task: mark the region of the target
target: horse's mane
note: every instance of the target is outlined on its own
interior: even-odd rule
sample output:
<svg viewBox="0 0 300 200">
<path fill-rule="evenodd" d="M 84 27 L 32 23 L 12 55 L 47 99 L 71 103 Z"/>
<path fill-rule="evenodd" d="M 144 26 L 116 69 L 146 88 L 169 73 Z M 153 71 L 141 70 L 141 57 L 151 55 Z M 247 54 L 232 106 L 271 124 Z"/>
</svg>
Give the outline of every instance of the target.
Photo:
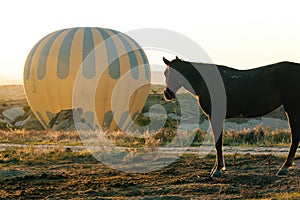
<svg viewBox="0 0 300 200">
<path fill-rule="evenodd" d="M 218 65 L 211 63 L 194 62 L 192 62 L 186 61 L 178 58 L 175 59 L 170 62 L 176 64 L 178 64 L 179 63 L 187 65 L 195 65 L 195 66 L 199 65 L 203 65 L 208 66 L 221 68 L 222 69 L 237 70 L 237 69 L 223 65 Z"/>
</svg>

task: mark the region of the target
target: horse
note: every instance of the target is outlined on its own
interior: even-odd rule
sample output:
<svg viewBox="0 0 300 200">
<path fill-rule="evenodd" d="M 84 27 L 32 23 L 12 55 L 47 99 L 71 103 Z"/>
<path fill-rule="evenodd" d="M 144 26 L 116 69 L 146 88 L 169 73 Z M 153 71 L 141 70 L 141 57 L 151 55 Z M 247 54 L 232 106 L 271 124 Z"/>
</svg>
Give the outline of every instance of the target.
<svg viewBox="0 0 300 200">
<path fill-rule="evenodd" d="M 166 78 L 166 86 L 163 92 L 164 97 L 166 101 L 171 101 L 175 99 L 177 90 L 183 87 L 198 99 L 199 105 L 202 110 L 207 116 L 210 121 L 213 132 L 216 152 L 216 159 L 215 164 L 209 175 L 214 178 L 221 176 L 226 168 L 223 156 L 222 146 L 223 124 L 224 120 L 230 118 L 249 118 L 262 116 L 276 109 L 281 106 L 284 108 L 289 124 L 291 131 L 291 143 L 288 155 L 285 161 L 278 171 L 276 175 L 288 175 L 289 168 L 293 166 L 294 159 L 298 146 L 300 138 L 300 64 L 286 61 L 246 70 L 240 70 L 220 65 L 202 63 L 188 62 L 180 59 L 176 56 L 174 60 L 170 61 L 163 57 L 163 61 L 167 65 L 164 74 Z M 219 117 L 213 124 L 211 119 L 212 115 L 212 100 L 210 96 L 209 86 L 206 82 L 209 78 L 198 72 L 212 71 L 213 68 L 217 69 L 213 73 L 219 73 L 223 85 L 226 102 L 222 105 L 226 106 L 224 116 Z M 220 129 L 213 127 L 222 124 Z M 184 78 L 179 78 L 178 74 Z M 188 81 L 181 81 L 184 79 Z"/>
</svg>

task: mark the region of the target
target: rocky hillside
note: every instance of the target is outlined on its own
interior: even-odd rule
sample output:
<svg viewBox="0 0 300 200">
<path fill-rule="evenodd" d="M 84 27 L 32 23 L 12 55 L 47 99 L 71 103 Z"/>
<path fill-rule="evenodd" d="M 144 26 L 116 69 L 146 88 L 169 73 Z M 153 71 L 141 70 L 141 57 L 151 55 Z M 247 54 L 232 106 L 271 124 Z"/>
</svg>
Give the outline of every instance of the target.
<svg viewBox="0 0 300 200">
<path fill-rule="evenodd" d="M 35 117 L 28 104 L 25 97 L 23 85 L 0 85 L 0 129 L 29 129 L 27 130 L 34 129 L 39 130 L 44 129 Z"/>
<path fill-rule="evenodd" d="M 40 130 L 44 128 L 41 125 L 37 120 L 31 110 L 26 100 L 24 93 L 23 86 L 19 85 L 8 85 L 6 86 L 0 86 L 0 129 L 25 129 L 29 130 L 31 129 Z M 183 111 L 188 118 L 190 113 L 194 113 L 192 111 L 198 109 L 198 105 L 195 99 L 190 95 L 183 91 L 179 91 L 178 98 L 181 100 L 173 102 L 165 102 L 162 93 L 163 88 L 161 86 L 153 85 L 149 93 L 148 99 L 137 122 L 141 125 L 149 124 L 149 110 L 151 110 L 151 116 L 153 120 L 161 120 L 162 108 L 166 111 L 168 118 L 168 122 L 176 121 L 180 120 L 181 112 Z M 225 128 L 241 128 L 268 122 L 271 127 L 280 128 L 286 128 L 286 118 L 282 108 L 281 108 L 263 117 L 252 119 L 234 119 L 226 120 Z M 65 130 L 72 127 L 72 115 L 68 112 L 63 112 L 58 114 L 56 120 L 51 122 L 51 127 L 55 130 Z M 208 128 L 208 123 L 206 117 L 200 113 L 200 118 L 201 128 Z M 273 121 L 269 119 L 274 119 Z"/>
</svg>

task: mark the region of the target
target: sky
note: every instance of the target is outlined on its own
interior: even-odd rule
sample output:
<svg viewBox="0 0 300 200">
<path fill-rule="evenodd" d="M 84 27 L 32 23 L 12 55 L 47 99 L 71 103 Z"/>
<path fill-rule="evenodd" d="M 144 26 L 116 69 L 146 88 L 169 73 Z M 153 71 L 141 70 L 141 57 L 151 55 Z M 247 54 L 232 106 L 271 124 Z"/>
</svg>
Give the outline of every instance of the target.
<svg viewBox="0 0 300 200">
<path fill-rule="evenodd" d="M 108 28 L 124 32 L 144 28 L 159 28 L 166 29 L 180 33 L 191 39 L 201 46 L 215 64 L 221 64 L 240 69 L 245 69 L 257 67 L 281 61 L 287 61 L 300 62 L 300 21 L 299 2 L 290 0 L 280 1 L 255 0 L 247 1 L 229 0 L 223 1 L 211 0 L 207 1 L 195 0 L 177 0 L 157 0 L 145 1 L 137 0 L 115 1 L 86 0 L 82 1 L 54 0 L 35 1 L 31 0 L 10 0 L 0 2 L 0 23 L 1 27 L 0 36 L 0 84 L 8 80 L 22 80 L 25 61 L 27 56 L 31 49 L 41 38 L 50 33 L 61 29 L 73 27 L 99 27 Z M 157 57 L 165 56 L 164 52 L 153 54 L 145 52 L 151 62 L 158 62 Z M 164 65 L 161 61 L 161 68 L 156 68 L 151 70 L 162 70 Z"/>
</svg>

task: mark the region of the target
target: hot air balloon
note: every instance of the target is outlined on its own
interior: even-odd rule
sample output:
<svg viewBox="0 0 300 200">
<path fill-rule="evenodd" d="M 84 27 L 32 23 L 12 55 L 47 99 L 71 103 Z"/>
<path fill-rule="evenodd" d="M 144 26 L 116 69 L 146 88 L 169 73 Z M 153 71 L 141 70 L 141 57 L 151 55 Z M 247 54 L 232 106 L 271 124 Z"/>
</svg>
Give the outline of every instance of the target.
<svg viewBox="0 0 300 200">
<path fill-rule="evenodd" d="M 45 128 L 49 128 L 49 123 L 52 119 L 54 115 L 64 110 L 73 110 L 81 113 L 78 122 L 88 123 L 94 127 L 103 127 L 113 130 L 128 127 L 136 116 L 142 109 L 147 98 L 150 84 L 150 70 L 148 61 L 146 55 L 138 43 L 124 33 L 109 29 L 92 27 L 81 27 L 60 30 L 52 33 L 41 39 L 32 49 L 27 58 L 24 69 L 24 86 L 27 100 L 36 117 Z"/>
</svg>

